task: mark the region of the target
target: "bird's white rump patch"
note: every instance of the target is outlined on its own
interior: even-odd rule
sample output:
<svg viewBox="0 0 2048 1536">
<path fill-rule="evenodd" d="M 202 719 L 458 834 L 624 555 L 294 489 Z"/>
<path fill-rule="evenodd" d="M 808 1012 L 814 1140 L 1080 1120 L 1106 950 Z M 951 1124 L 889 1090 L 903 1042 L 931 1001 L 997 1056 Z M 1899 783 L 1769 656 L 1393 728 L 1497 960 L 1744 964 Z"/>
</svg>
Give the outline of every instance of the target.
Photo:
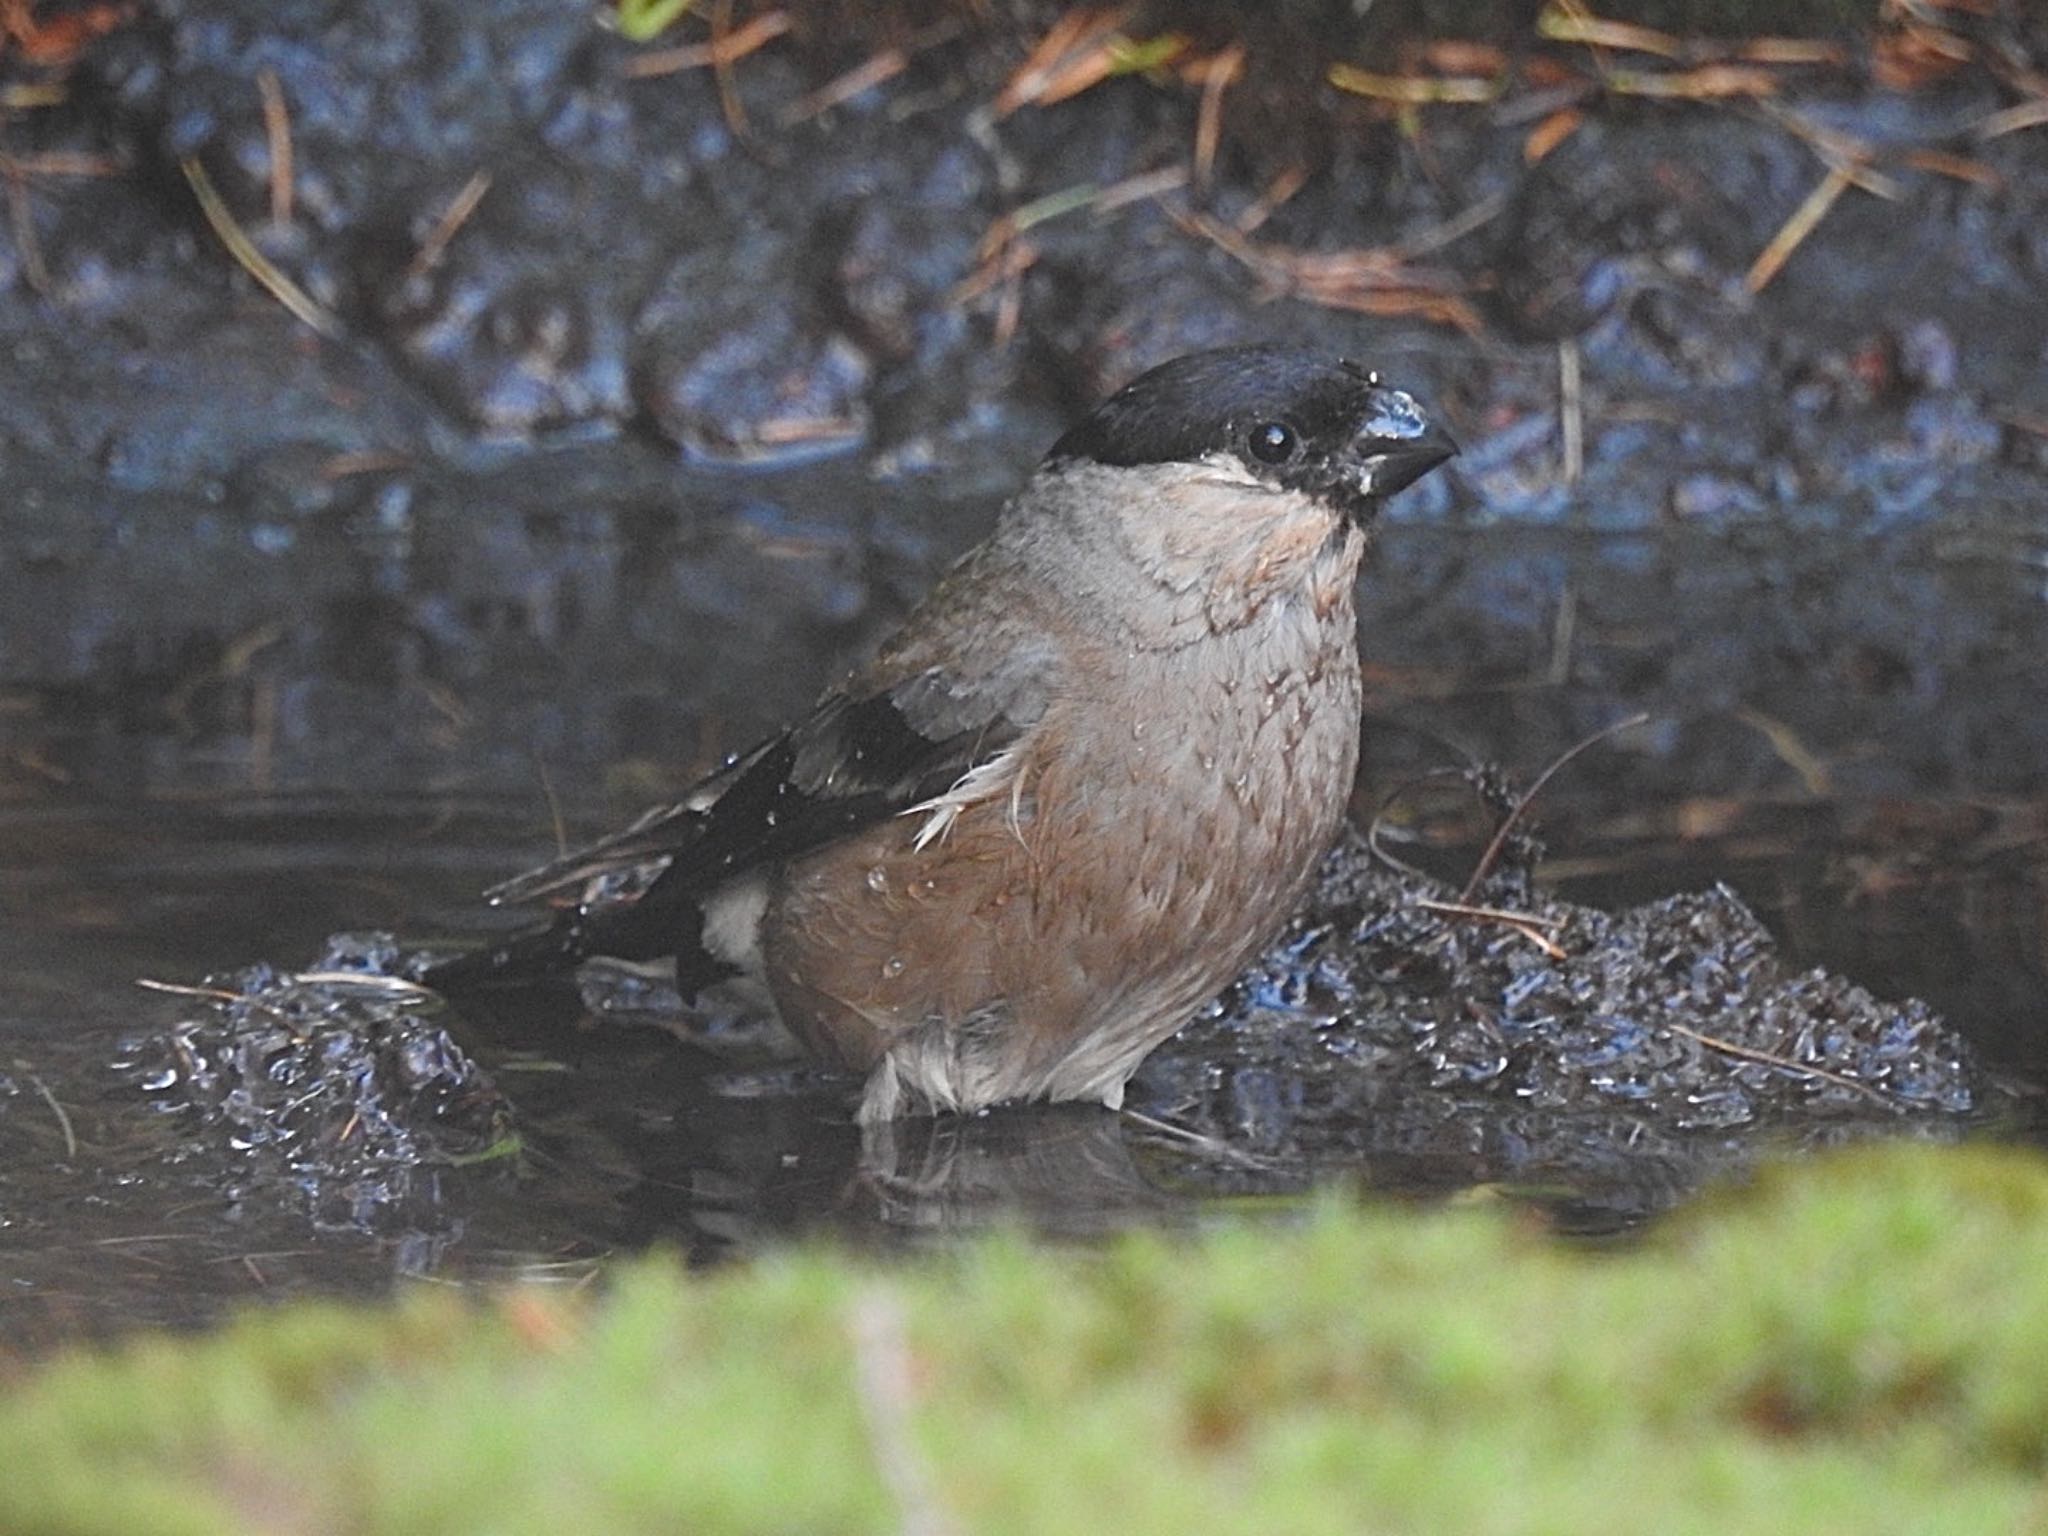
<svg viewBox="0 0 2048 1536">
<path fill-rule="evenodd" d="M 703 904 L 702 940 L 704 949 L 714 958 L 749 975 L 760 970 L 760 931 L 769 896 L 768 881 L 759 874 L 738 877 L 719 887 Z"/>
</svg>

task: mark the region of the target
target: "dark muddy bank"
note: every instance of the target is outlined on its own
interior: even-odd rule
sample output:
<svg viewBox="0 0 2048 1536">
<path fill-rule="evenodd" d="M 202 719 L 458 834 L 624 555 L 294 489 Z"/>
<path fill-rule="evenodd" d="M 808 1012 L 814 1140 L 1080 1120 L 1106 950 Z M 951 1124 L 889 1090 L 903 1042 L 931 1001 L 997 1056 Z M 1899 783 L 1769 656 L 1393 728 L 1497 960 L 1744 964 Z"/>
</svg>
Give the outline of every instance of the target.
<svg viewBox="0 0 2048 1536">
<path fill-rule="evenodd" d="M 2028 104 L 2014 73 L 2037 41 L 2018 19 L 1981 19 L 1949 42 L 1972 62 L 1884 91 L 1911 37 L 1851 31 L 1836 63 L 1766 71 L 1773 94 L 1686 103 L 1602 89 L 1611 57 L 1508 30 L 1493 53 L 1436 64 L 1417 30 L 1280 24 L 1244 32 L 1243 80 L 1217 95 L 1217 150 L 1200 178 L 1204 96 L 1184 75 L 1222 46 L 1214 7 L 1170 70 L 1110 79 L 1050 105 L 1028 99 L 1052 11 L 972 28 L 941 6 L 848 30 L 796 11 L 734 16 L 728 63 L 694 20 L 665 57 L 557 5 L 352 7 L 165 4 L 98 41 L 63 77 L 60 99 L 9 120 L 23 191 L 8 279 L 0 650 L 17 720 L 61 754 L 41 777 L 413 788 L 425 777 L 527 793 L 539 755 L 581 812 L 599 771 L 625 757 L 680 778 L 775 719 L 902 607 L 1074 411 L 1141 366 L 1194 345 L 1270 336 L 1343 345 L 1438 399 L 1468 448 L 1456 471 L 1401 503 L 1368 591 L 1368 636 L 1388 704 L 1429 696 L 1431 724 L 1526 763 L 1642 701 L 1672 723 L 1639 757 L 1658 791 L 1745 795 L 1785 782 L 1870 794 L 2031 793 L 2044 755 L 2038 697 L 2048 401 L 2044 156 L 2033 128 L 1982 136 Z M 1481 80 L 1493 104 L 1400 109 L 1321 83 L 1327 64 L 1364 61 L 1418 79 Z M 196 206 L 194 171 L 329 334 L 296 319 L 239 269 Z M 1744 283 L 1807 196 L 1844 163 L 1855 177 L 1759 294 Z M 1563 105 L 1585 120 L 1532 168 L 1530 122 Z M 1469 698 L 1513 683 L 1543 696 L 1471 721 Z M 1786 735 L 1728 725 L 1737 710 L 1783 724 L 1807 755 L 1788 764 Z M 901 67 L 864 91 L 846 70 L 878 60 Z"/>
<path fill-rule="evenodd" d="M 699 772 L 797 707 L 901 612 L 1077 409 L 1139 367 L 1195 345 L 1277 336 L 1348 349 L 1438 402 L 1467 449 L 1454 471 L 1395 507 L 1363 592 L 1372 707 L 1358 815 L 1456 887 L 1490 827 L 1467 793 L 1402 783 L 1470 754 L 1520 774 L 1637 708 L 1654 722 L 1583 757 L 1539 801 L 1549 889 L 1611 908 L 1731 881 L 1779 938 L 1786 970 L 1716 897 L 1668 914 L 1745 987 L 1790 988 L 1809 1013 L 1741 1039 L 1703 991 L 1684 1027 L 1857 1076 L 1859 1051 L 1923 1084 L 1911 1126 L 1957 1129 L 1958 1031 L 1993 1068 L 2037 1081 L 2047 1068 L 2048 802 L 2048 128 L 2031 125 L 2045 40 L 2025 14 L 1809 29 L 1833 57 L 1756 65 L 1706 41 L 1675 59 L 1500 30 L 1458 53 L 1414 15 L 1328 22 L 1311 6 L 1250 30 L 1206 12 L 1170 59 L 1053 100 L 1108 35 L 1048 55 L 1054 7 L 977 24 L 940 5 L 845 26 L 837 12 L 735 7 L 728 37 L 695 18 L 649 52 L 574 7 L 166 3 L 54 64 L 5 55 L 12 216 L 0 266 L 0 804 L 8 981 L 0 998 L 0 1230 L 15 1288 L 0 1327 L 202 1315 L 222 1296 L 269 1286 L 370 1284 L 394 1268 L 469 1273 L 666 1237 L 705 1255 L 790 1226 L 938 1227 L 1020 1206 L 1063 1228 L 1198 1210 L 1213 1191 L 1288 1192 L 1335 1170 L 1423 1192 L 1491 1181 L 1537 1186 L 1573 1221 L 1626 1221 L 1778 1140 L 1902 1122 L 1853 1091 L 1634 1022 L 1643 1072 L 1705 1066 L 1704 1102 L 1576 1084 L 1545 1121 L 1533 1069 L 1615 1044 L 1439 1019 L 1440 1040 L 1347 969 L 1374 954 L 1353 890 L 1311 915 L 1286 985 L 1259 976 L 1143 1078 L 1153 1111 L 1199 1124 L 1249 1162 L 1066 1116 L 944 1127 L 867 1163 L 832 1094 L 730 1044 L 707 1056 L 652 1030 L 575 1047 L 572 1000 L 495 1024 L 486 1078 L 439 1056 L 438 1019 L 377 1035 L 378 994 L 333 996 L 336 1057 L 291 1068 L 360 1097 L 236 1105 L 182 1077 L 173 1115 L 146 1110 L 173 1020 L 219 1023 L 207 999 L 152 999 L 129 984 L 310 965 L 334 931 L 396 929 L 410 945 L 474 933 L 470 892 L 549 847 L 554 812 L 591 832 Z M 1331 86 L 1331 63 L 1414 81 L 1482 81 L 1485 102 L 1409 106 Z M 1642 998 L 1554 979 L 1533 1021 L 1641 1013 Z M 1458 928 L 1459 964 L 1498 995 L 1527 938 Z M 230 225 L 290 284 L 296 318 L 222 244 Z M 234 1119 L 264 1135 L 290 1123 L 343 1158 L 299 1167 Z M 1747 92 L 1706 97 L 1700 69 L 1753 69 Z M 1618 918 L 1594 952 L 1647 962 Z M 1142 13 L 1118 47 L 1159 43 Z"/>
</svg>

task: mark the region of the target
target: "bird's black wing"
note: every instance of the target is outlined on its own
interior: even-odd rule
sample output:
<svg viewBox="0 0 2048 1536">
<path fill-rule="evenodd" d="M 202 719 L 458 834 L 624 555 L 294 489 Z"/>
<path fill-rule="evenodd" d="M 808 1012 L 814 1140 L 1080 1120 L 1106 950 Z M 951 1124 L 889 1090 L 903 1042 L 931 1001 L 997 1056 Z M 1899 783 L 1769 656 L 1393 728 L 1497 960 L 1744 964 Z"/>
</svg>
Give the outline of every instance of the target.
<svg viewBox="0 0 2048 1536">
<path fill-rule="evenodd" d="M 427 983 L 449 987 L 522 979 L 600 955 L 643 960 L 673 954 L 686 991 L 715 979 L 726 970 L 701 951 L 701 901 L 736 875 L 786 862 L 943 793 L 964 775 L 1002 753 L 1042 714 L 1045 702 L 1035 658 L 1012 654 L 994 671 L 972 680 L 932 667 L 871 693 L 829 692 L 806 717 L 737 758 L 673 804 L 655 808 L 623 830 L 506 882 L 487 894 L 496 903 L 523 901 L 574 890 L 578 900 L 548 929 L 432 968 Z"/>
<path fill-rule="evenodd" d="M 941 792 L 1013 743 L 1025 723 L 1000 710 L 968 723 L 946 722 L 936 739 L 897 690 L 863 699 L 829 694 L 804 719 L 747 752 L 675 803 L 655 808 L 618 832 L 504 883 L 486 894 L 495 904 L 531 900 L 659 859 L 670 863 L 661 880 L 701 894 L 752 868 L 787 861 Z"/>
</svg>

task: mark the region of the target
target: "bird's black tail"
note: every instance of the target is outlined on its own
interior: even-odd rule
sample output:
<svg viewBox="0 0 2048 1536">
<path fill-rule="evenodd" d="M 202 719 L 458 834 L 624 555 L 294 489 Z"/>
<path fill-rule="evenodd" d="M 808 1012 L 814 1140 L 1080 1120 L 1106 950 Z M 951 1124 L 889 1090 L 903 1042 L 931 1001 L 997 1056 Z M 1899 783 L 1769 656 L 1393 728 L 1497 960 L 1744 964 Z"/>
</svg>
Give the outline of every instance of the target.
<svg viewBox="0 0 2048 1536">
<path fill-rule="evenodd" d="M 424 985 L 445 992 L 463 992 L 492 987 L 523 985 L 569 972 L 586 960 L 607 950 L 597 942 L 591 915 L 576 907 L 562 910 L 547 927 L 522 933 L 484 948 L 441 961 L 429 967 L 419 978 Z"/>
<path fill-rule="evenodd" d="M 578 907 L 563 908 L 547 927 L 528 931 L 482 949 L 436 963 L 421 975 L 422 984 L 439 991 L 457 993 L 530 984 L 568 973 L 586 961 L 600 956 L 636 962 L 676 957 L 678 989 L 689 999 L 704 987 L 735 974 L 734 968 L 711 957 L 701 945 L 701 912 L 692 901 L 685 912 L 669 910 L 670 901 L 643 899 L 594 910 Z"/>
</svg>

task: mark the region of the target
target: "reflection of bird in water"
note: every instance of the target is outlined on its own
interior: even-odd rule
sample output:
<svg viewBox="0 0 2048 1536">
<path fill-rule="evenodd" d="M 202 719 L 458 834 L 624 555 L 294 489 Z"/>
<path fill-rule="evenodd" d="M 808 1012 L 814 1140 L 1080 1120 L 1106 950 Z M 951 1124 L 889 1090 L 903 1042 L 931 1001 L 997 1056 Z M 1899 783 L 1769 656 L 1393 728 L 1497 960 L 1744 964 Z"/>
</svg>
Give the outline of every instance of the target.
<svg viewBox="0 0 2048 1536">
<path fill-rule="evenodd" d="M 642 1179 L 629 1201 L 628 1243 L 683 1240 L 694 1254 L 751 1252 L 795 1236 L 826 1231 L 861 1242 L 893 1242 L 1019 1224 L 1051 1234 L 1086 1235 L 1193 1215 L 1198 1205 L 1147 1177 L 1162 1161 L 1122 1117 L 1103 1114 L 1098 1106 L 1019 1106 L 970 1117 L 924 1117 L 859 1128 L 825 1114 L 816 1094 L 691 1105 L 689 1120 L 660 1141 L 639 1140 L 629 1151 Z"/>
<path fill-rule="evenodd" d="M 1113 1229 L 1138 1219 L 1159 1220 L 1182 1204 L 1147 1180 L 1138 1165 L 1126 1125 L 1092 1105 L 1027 1108 L 972 1117 L 953 1116 L 888 1122 L 869 1128 L 862 1141 L 862 1173 L 878 1219 L 905 1230 L 948 1232 L 1022 1221 L 1045 1230 L 1075 1232 Z"/>
<path fill-rule="evenodd" d="M 1455 451 L 1412 399 L 1362 368 L 1291 348 L 1251 347 L 1188 355 L 1142 376 L 1061 439 L 982 545 L 967 553 L 875 657 L 795 724 L 623 832 L 499 887 L 494 900 L 569 893 L 575 903 L 550 929 L 436 967 L 428 982 L 449 990 L 558 970 L 599 954 L 642 960 L 674 955 L 684 993 L 737 974 L 763 983 L 791 1032 L 822 1062 L 864 1074 L 863 1122 L 1038 1099 L 1118 1105 L 1136 1065 L 1235 975 L 1294 907 L 1341 823 L 1356 767 L 1361 700 L 1352 587 L 1378 505 Z"/>
</svg>

